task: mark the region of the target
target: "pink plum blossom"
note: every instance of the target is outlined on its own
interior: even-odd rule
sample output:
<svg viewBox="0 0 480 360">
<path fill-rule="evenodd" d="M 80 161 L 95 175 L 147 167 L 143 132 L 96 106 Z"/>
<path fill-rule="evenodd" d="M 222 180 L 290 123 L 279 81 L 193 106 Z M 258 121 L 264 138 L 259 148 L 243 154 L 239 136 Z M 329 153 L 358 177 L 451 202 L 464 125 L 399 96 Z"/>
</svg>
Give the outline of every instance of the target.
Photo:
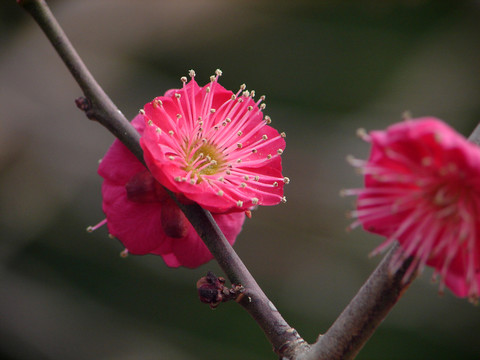
<svg viewBox="0 0 480 360">
<path fill-rule="evenodd" d="M 221 86 L 217 81 L 222 72 L 218 69 L 207 85 L 200 87 L 194 80 L 195 72 L 191 70 L 189 83 L 186 77 L 182 78 L 183 88 L 167 91 L 165 95 L 156 98 L 145 106 L 142 112 L 145 116 L 147 123 L 141 142 L 147 166 L 156 180 L 174 193 L 181 194 L 204 208 L 213 212 L 228 212 L 247 211 L 257 205 L 274 205 L 286 200 L 283 194 L 284 184 L 290 181 L 282 175 L 281 155 L 285 148 L 285 133 L 280 133 L 269 125 L 271 121 L 268 116 L 264 116 L 262 112 L 265 107 L 263 95 L 258 101 L 254 101 L 254 91 L 246 91 L 244 84 L 236 94 Z"/>
<path fill-rule="evenodd" d="M 104 179 L 102 186 L 103 206 L 109 233 L 119 239 L 125 247 L 128 253 L 141 255 L 150 253 L 162 256 L 166 264 L 171 267 L 185 266 L 191 268 L 195 268 L 212 259 L 212 255 L 178 207 L 163 188 L 140 162 L 119 140 L 115 140 L 98 167 L 98 172 Z M 233 244 L 242 227 L 245 217 L 244 213 L 237 212 L 226 214 L 213 214 L 214 218 L 230 244 Z M 141 135 L 145 127 L 145 120 L 143 115 L 137 115 L 131 123 Z"/>
<path fill-rule="evenodd" d="M 388 238 L 373 253 L 379 253 L 395 241 L 400 242 L 401 250 L 394 255 L 391 270 L 398 269 L 406 258 L 413 257 L 413 261 L 405 276 L 409 276 L 416 270 L 422 271 L 426 264 L 435 270 L 435 276 L 441 279 L 440 290 L 446 285 L 458 297 L 468 297 L 473 301 L 479 298 L 480 282 L 480 148 L 467 140 L 441 121 L 431 117 L 424 117 L 395 124 L 382 131 L 372 131 L 362 137 L 371 144 L 371 152 L 368 161 L 350 159 L 364 174 L 365 188 L 345 190 L 346 195 L 358 195 L 357 209 L 351 213 L 357 219 L 351 227 L 362 225 L 365 230 Z"/>
</svg>

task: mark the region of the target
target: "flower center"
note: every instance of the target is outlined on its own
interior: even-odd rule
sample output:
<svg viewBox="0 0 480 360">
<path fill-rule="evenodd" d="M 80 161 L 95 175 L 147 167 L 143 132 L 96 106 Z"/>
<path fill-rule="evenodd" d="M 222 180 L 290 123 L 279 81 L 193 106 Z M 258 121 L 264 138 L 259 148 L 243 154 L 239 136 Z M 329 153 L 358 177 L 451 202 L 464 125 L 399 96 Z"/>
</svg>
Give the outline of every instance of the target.
<svg viewBox="0 0 480 360">
<path fill-rule="evenodd" d="M 437 209 L 437 216 L 441 218 L 448 217 L 453 220 L 458 218 L 459 207 L 464 206 L 468 200 L 469 189 L 461 186 L 465 185 L 454 182 L 452 183 L 442 184 L 433 189 L 430 195 L 431 204 Z"/>
<path fill-rule="evenodd" d="M 212 144 L 208 143 L 204 143 L 190 156 L 188 155 L 186 161 L 187 165 L 183 168 L 187 173 L 191 173 L 190 178 L 192 179 L 198 176 L 197 182 L 201 182 L 201 175 L 213 175 L 224 169 L 225 162 L 223 154 Z M 186 153 L 190 154 L 194 149 Z"/>
</svg>

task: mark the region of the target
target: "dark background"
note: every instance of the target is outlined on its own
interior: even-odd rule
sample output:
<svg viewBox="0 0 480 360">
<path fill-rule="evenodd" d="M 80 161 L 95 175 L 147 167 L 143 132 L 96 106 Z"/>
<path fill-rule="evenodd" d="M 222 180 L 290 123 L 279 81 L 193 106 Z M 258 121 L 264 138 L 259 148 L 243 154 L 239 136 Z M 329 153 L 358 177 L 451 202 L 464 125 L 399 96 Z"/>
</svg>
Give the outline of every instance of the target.
<svg viewBox="0 0 480 360">
<path fill-rule="evenodd" d="M 356 128 L 382 129 L 399 120 L 403 111 L 410 110 L 414 116 L 435 115 L 467 136 L 479 121 L 480 2 L 476 1 L 253 1 L 191 0 L 169 1 L 51 1 L 51 8 L 95 77 L 129 119 L 145 104 L 171 87 L 180 87 L 180 78 L 195 68 L 199 84 L 204 85 L 217 67 L 223 70 L 222 85 L 235 91 L 241 83 L 267 96 L 267 110 L 276 128 L 287 133 L 287 149 L 283 156 L 284 174 L 292 179 L 286 190 L 287 204 L 258 209 L 237 240 L 236 250 L 285 318 L 309 343 L 328 328 L 379 262 L 381 257 L 368 258 L 368 253 L 383 240 L 360 230 L 345 232 L 350 221 L 345 216 L 355 200 L 339 198 L 340 189 L 361 186 L 362 180 L 344 160 L 349 153 L 364 159 L 369 147 L 355 136 Z M 73 100 L 82 94 L 34 21 L 11 0 L 0 2 L 0 355 L 7 359 L 176 359 L 276 359 L 256 323 L 235 303 L 223 304 L 214 312 L 197 300 L 195 281 L 209 270 L 222 274 L 213 261 L 195 270 L 167 268 L 158 256 L 120 258 L 121 244 L 107 237 L 106 227 L 88 235 L 84 228 L 103 219 L 97 163 L 113 140 L 112 135 L 77 110 Z M 430 283 L 431 271 L 426 271 L 410 288 L 359 355 L 357 359 L 480 359 L 480 309 L 448 293 L 439 297 L 436 284 Z"/>
</svg>

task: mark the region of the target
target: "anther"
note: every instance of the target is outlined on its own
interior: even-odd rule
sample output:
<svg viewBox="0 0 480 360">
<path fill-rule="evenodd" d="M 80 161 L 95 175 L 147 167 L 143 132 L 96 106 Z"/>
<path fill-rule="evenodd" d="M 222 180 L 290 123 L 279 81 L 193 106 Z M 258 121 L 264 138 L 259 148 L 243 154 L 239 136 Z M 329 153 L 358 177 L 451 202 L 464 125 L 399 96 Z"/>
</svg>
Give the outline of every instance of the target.
<svg viewBox="0 0 480 360">
<path fill-rule="evenodd" d="M 271 159 L 272 157 L 271 153 L 270 155 L 269 153 L 267 156 L 267 159 Z"/>
<path fill-rule="evenodd" d="M 241 163 L 242 162 L 242 158 L 241 160 L 240 158 L 236 160 L 237 163 Z"/>
<path fill-rule="evenodd" d="M 125 248 L 124 250 L 120 252 L 120 257 L 125 258 L 127 257 L 129 253 L 128 249 Z"/>
<path fill-rule="evenodd" d="M 259 176 L 255 176 L 254 179 L 255 181 L 259 181 L 260 177 L 259 179 Z"/>
<path fill-rule="evenodd" d="M 249 180 L 249 176 L 247 175 L 246 174 L 243 178 L 247 181 Z"/>
<path fill-rule="evenodd" d="M 215 72 L 216 75 L 218 76 L 222 76 L 222 71 L 220 69 L 216 69 Z"/>
<path fill-rule="evenodd" d="M 283 150 L 282 149 L 278 149 L 277 152 L 279 155 L 283 154 Z"/>
<path fill-rule="evenodd" d="M 230 170 L 226 170 L 226 174 L 229 175 L 231 174 L 231 171 Z"/>
<path fill-rule="evenodd" d="M 171 129 L 168 133 L 172 136 L 174 135 L 173 129 L 172 131 Z"/>
<path fill-rule="evenodd" d="M 421 162 L 423 166 L 428 166 L 432 165 L 433 161 L 431 157 L 426 157 L 422 158 Z"/>
<path fill-rule="evenodd" d="M 260 98 L 261 101 L 265 101 L 266 97 L 265 95 L 262 95 Z"/>
<path fill-rule="evenodd" d="M 160 134 L 162 133 L 162 130 L 158 127 L 157 126 L 156 131 L 159 135 Z"/>
<path fill-rule="evenodd" d="M 266 104 L 264 103 L 263 102 L 260 106 L 260 109 L 263 110 L 266 108 Z"/>
<path fill-rule="evenodd" d="M 402 120 L 404 120 L 404 121 L 412 119 L 412 114 L 411 112 L 407 110 L 408 111 L 404 111 L 401 116 Z"/>
<path fill-rule="evenodd" d="M 179 119 L 183 116 L 180 114 L 176 114 L 176 118 Z"/>
<path fill-rule="evenodd" d="M 237 148 L 242 148 L 242 144 L 241 143 L 237 143 Z"/>
<path fill-rule="evenodd" d="M 247 186 L 246 183 L 242 182 L 240 185 L 241 188 L 245 188 Z"/>
<path fill-rule="evenodd" d="M 275 182 L 271 185 L 274 187 L 278 187 L 278 182 Z"/>
<path fill-rule="evenodd" d="M 368 137 L 367 131 L 364 128 L 360 128 L 356 130 L 356 134 L 359 138 L 364 139 Z"/>
<path fill-rule="evenodd" d="M 252 149 L 252 153 L 257 153 L 257 149 L 253 148 L 255 149 Z"/>
<path fill-rule="evenodd" d="M 216 110 L 212 108 L 211 110 L 210 108 L 210 113 L 213 113 L 211 114 L 215 113 Z"/>
<path fill-rule="evenodd" d="M 242 90 L 242 91 L 246 89 L 246 84 L 242 84 L 241 86 L 240 84 L 240 90 Z"/>
<path fill-rule="evenodd" d="M 253 106 L 248 106 L 247 109 L 249 111 L 253 110 Z"/>
<path fill-rule="evenodd" d="M 286 134 L 287 133 L 283 132 L 281 134 L 280 132 L 280 136 L 283 138 L 286 138 Z"/>
<path fill-rule="evenodd" d="M 217 193 L 218 196 L 223 196 L 224 194 L 225 193 L 221 190 L 220 189 Z"/>
<path fill-rule="evenodd" d="M 232 121 L 230 117 L 229 119 L 228 117 L 224 120 L 228 123 L 230 123 Z"/>
<path fill-rule="evenodd" d="M 242 207 L 243 205 L 243 201 L 240 200 L 236 202 L 238 203 L 236 204 L 238 207 Z"/>
<path fill-rule="evenodd" d="M 145 115 L 145 111 L 142 109 L 140 109 L 139 112 L 139 114 L 144 115 Z"/>
<path fill-rule="evenodd" d="M 148 122 L 148 125 L 152 126 L 153 125 L 153 121 L 152 120 L 148 120 L 147 124 Z"/>
<path fill-rule="evenodd" d="M 211 76 L 210 77 L 210 81 L 213 82 L 215 81 L 215 76 L 213 75 Z"/>
<path fill-rule="evenodd" d="M 283 181 L 284 181 L 285 184 L 289 184 L 290 183 L 290 179 L 288 177 L 284 177 Z"/>
<path fill-rule="evenodd" d="M 284 195 L 281 200 L 282 203 L 286 203 L 287 201 L 286 197 Z"/>
<path fill-rule="evenodd" d="M 168 160 L 174 160 L 174 156 L 169 155 L 171 156 L 167 157 L 170 159 Z"/>
<path fill-rule="evenodd" d="M 253 205 L 257 205 L 259 200 L 259 199 L 254 197 L 254 198 L 251 199 L 251 201 Z"/>
<path fill-rule="evenodd" d="M 238 131 L 237 134 L 237 136 L 240 136 L 244 133 L 242 131 Z"/>
<path fill-rule="evenodd" d="M 268 138 L 268 137 L 266 134 L 262 136 L 263 141 L 264 140 L 267 140 Z"/>
<path fill-rule="evenodd" d="M 184 75 L 182 78 L 181 76 L 181 81 L 184 83 L 188 82 L 187 81 L 187 79 Z"/>
<path fill-rule="evenodd" d="M 220 177 L 219 176 L 218 181 L 223 182 L 224 181 L 224 177 Z"/>
<path fill-rule="evenodd" d="M 271 116 L 266 115 L 264 119 L 266 123 L 266 124 L 270 124 L 272 121 L 270 117 Z"/>
<path fill-rule="evenodd" d="M 178 100 L 179 99 L 181 98 L 181 94 L 180 93 L 176 93 L 175 96 Z"/>
<path fill-rule="evenodd" d="M 206 90 L 207 93 L 209 93 L 211 89 L 209 88 L 211 87 L 207 87 Z"/>
<path fill-rule="evenodd" d="M 174 181 L 179 182 L 181 182 L 181 178 L 182 177 L 178 176 L 174 178 Z"/>
<path fill-rule="evenodd" d="M 196 76 L 196 74 L 194 70 L 192 69 L 190 70 L 189 71 L 189 76 L 192 78 Z"/>
<path fill-rule="evenodd" d="M 194 179 L 190 179 L 190 184 L 194 185 L 195 184 L 195 180 Z"/>
</svg>

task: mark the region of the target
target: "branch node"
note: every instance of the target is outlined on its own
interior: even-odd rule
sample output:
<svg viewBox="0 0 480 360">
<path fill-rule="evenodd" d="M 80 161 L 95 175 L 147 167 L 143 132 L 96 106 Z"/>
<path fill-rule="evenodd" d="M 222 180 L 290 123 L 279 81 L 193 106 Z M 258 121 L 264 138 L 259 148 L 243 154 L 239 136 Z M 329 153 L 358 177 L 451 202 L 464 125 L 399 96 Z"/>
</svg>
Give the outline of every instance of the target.
<svg viewBox="0 0 480 360">
<path fill-rule="evenodd" d="M 232 284 L 231 288 L 225 287 L 225 279 L 222 277 L 218 277 L 213 273 L 209 271 L 206 276 L 200 278 L 197 282 L 197 289 L 200 301 L 209 304 L 210 308 L 214 309 L 222 302 L 233 300 L 239 302 L 244 296 L 245 288 L 239 284 Z"/>
<path fill-rule="evenodd" d="M 96 118 L 94 115 L 93 107 L 91 101 L 87 98 L 82 96 L 76 99 L 75 98 L 75 103 L 78 108 L 85 113 L 88 119 L 92 120 L 96 120 Z"/>
</svg>

